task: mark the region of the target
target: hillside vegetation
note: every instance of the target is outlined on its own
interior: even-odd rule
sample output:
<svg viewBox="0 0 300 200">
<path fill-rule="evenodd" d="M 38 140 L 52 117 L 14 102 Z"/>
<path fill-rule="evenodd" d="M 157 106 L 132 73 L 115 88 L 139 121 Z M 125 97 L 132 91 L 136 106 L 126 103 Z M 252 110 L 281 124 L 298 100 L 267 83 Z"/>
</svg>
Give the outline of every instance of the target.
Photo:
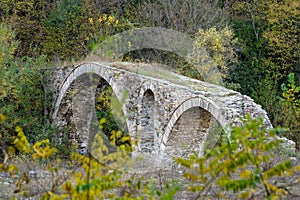
<svg viewBox="0 0 300 200">
<path fill-rule="evenodd" d="M 194 39 L 192 51 L 187 60 L 171 52 L 148 48 L 130 51 L 116 61 L 159 63 L 167 69 L 192 78 L 204 80 L 203 73 L 190 63 L 201 63 L 202 69 L 206 69 L 207 63 L 203 62 L 203 55 L 201 49 L 205 49 L 208 55 L 221 74 L 224 86 L 251 97 L 266 110 L 275 130 L 261 130 L 261 120 L 247 119 L 243 128 L 234 128 L 230 136 L 221 140 L 218 147 L 202 158 L 195 154 L 189 160 L 177 159 L 177 163 L 187 170 L 182 174 L 192 186 L 185 189 L 195 193 L 197 198 L 211 194 L 211 190 L 215 188 L 217 198 L 231 198 L 220 191 L 226 190 L 237 194 L 236 198 L 254 199 L 262 197 L 272 199 L 290 194 L 289 188 L 267 180 L 278 176 L 291 175 L 300 168 L 290 161 L 281 162 L 272 158 L 271 153 L 288 154 L 276 149 L 279 145 L 275 136 L 279 134 L 295 141 L 297 151 L 288 155 L 296 156 L 300 148 L 300 64 L 299 60 L 300 38 L 300 3 L 296 0 L 162 0 L 136 0 L 131 1 L 115 0 L 0 0 L 0 139 L 1 157 L 0 171 L 9 172 L 11 177 L 17 174 L 19 178 L 16 182 L 15 194 L 20 195 L 37 196 L 46 199 L 91 199 L 95 198 L 134 199 L 172 199 L 181 186 L 177 182 L 171 182 L 159 185 L 134 177 L 127 178 L 122 170 L 106 163 L 121 165 L 128 155 L 121 150 L 111 155 L 104 155 L 99 161 L 73 152 L 76 147 L 69 141 L 60 137 L 50 115 L 53 110 L 53 92 L 47 86 L 50 68 L 82 61 L 98 49 L 100 44 L 111 36 L 134 28 L 151 27 L 159 27 L 179 31 Z M 33 191 L 25 185 L 30 182 L 30 177 L 11 163 L 12 158 L 26 158 L 38 163 L 49 162 L 48 171 L 55 173 L 58 165 L 53 155 L 62 157 L 64 162 L 68 162 L 71 156 L 71 172 L 65 171 L 68 175 L 60 177 L 52 183 L 51 187 L 43 190 Z M 104 122 L 111 123 L 106 134 L 110 136 L 115 126 L 108 108 L 110 97 L 105 94 L 98 106 L 105 105 L 105 113 L 98 110 L 100 127 Z M 106 151 L 104 146 L 99 146 L 103 141 L 98 137 L 98 148 L 101 155 Z M 131 143 L 126 139 L 118 138 L 119 143 Z M 221 166 L 215 160 L 220 160 L 225 164 Z M 266 131 L 273 140 L 266 138 Z M 242 146 L 237 147 L 238 141 Z"/>
</svg>

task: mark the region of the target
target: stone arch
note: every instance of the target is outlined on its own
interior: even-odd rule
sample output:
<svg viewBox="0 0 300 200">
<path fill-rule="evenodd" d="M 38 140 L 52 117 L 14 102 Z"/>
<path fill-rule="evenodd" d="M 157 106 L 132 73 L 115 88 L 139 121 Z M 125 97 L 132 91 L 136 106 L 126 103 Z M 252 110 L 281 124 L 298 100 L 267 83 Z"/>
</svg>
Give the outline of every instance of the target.
<svg viewBox="0 0 300 200">
<path fill-rule="evenodd" d="M 140 90 L 139 94 L 139 98 L 142 99 L 144 95 L 147 90 L 151 90 L 152 93 L 153 91 L 154 97 L 155 98 L 156 98 L 155 95 L 155 87 L 152 82 L 148 81 L 145 83 L 144 83 Z"/>
<path fill-rule="evenodd" d="M 72 71 L 65 79 L 61 85 L 58 96 L 55 102 L 54 113 L 53 111 L 52 119 L 55 120 L 58 114 L 59 109 L 63 98 L 67 92 L 67 91 L 73 82 L 79 77 L 85 74 L 95 73 L 105 80 L 111 86 L 119 101 L 121 101 L 124 91 L 119 87 L 117 85 L 112 79 L 108 71 L 111 67 L 107 66 L 97 63 L 82 63 L 84 64 L 77 65 Z M 124 115 L 127 115 L 127 111 L 123 105 L 123 109 Z"/>
<path fill-rule="evenodd" d="M 155 129 L 154 124 L 155 104 L 155 99 L 153 91 L 149 89 L 147 89 L 144 93 L 142 98 L 142 102 L 140 116 L 140 121 L 139 123 L 141 128 L 140 131 L 140 150 L 143 152 L 152 152 L 154 149 Z"/>
<path fill-rule="evenodd" d="M 165 154 L 167 155 L 179 157 L 187 157 L 191 152 L 195 151 L 199 153 L 202 153 L 203 148 L 211 123 L 213 117 L 210 113 L 202 108 L 194 106 L 188 109 L 184 112 L 181 115 L 175 123 L 170 133 L 165 149 Z"/>
<path fill-rule="evenodd" d="M 121 86 L 120 87 L 114 79 L 113 81 L 113 70 L 110 70 L 110 67 L 96 63 L 85 63 L 75 67 L 70 74 L 66 77 L 59 90 L 59 93 L 55 103 L 55 109 L 52 117 L 55 121 L 57 118 L 61 103 L 62 103 L 63 99 L 71 85 L 75 83 L 78 80 L 80 80 L 78 84 L 74 84 L 77 85 L 75 97 L 77 94 L 76 100 L 72 100 L 72 110 L 76 110 L 73 113 L 73 119 L 80 135 L 82 141 L 84 141 L 84 145 L 79 146 L 82 148 L 86 148 L 88 146 L 89 140 L 90 135 L 81 133 L 96 133 L 98 126 L 98 122 L 95 116 L 95 95 L 97 84 L 97 80 L 101 79 L 108 83 L 119 102 L 121 101 L 124 92 L 126 92 Z M 123 114 L 126 116 L 127 112 L 123 104 L 122 109 Z M 125 125 L 129 128 L 132 127 L 128 125 L 128 121 L 126 118 Z M 92 77 L 92 80 L 88 79 L 88 77 Z M 86 97 L 90 97 L 89 98 L 88 102 Z M 81 96 L 87 96 L 84 98 Z M 79 105 L 85 105 L 83 106 L 77 106 Z"/>
<path fill-rule="evenodd" d="M 163 135 L 160 142 L 159 147 L 160 152 L 163 152 L 168 142 L 171 133 L 176 123 L 179 119 L 185 112 L 190 111 L 192 113 L 198 108 L 202 114 L 208 115 L 209 114 L 213 117 L 219 122 L 222 127 L 224 127 L 229 123 L 228 121 L 222 113 L 221 109 L 213 102 L 207 98 L 203 96 L 199 97 L 196 97 L 188 99 L 179 105 L 173 113 L 169 121 L 168 122 Z"/>
</svg>

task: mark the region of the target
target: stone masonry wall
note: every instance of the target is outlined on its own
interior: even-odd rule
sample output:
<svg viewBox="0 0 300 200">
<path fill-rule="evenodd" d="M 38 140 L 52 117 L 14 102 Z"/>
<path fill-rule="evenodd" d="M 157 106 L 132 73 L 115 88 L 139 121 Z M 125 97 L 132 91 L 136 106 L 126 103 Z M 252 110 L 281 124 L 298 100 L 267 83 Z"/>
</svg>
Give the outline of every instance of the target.
<svg viewBox="0 0 300 200">
<path fill-rule="evenodd" d="M 182 114 L 175 124 L 171 132 L 165 151 L 167 155 L 171 158 L 174 156 L 183 157 L 188 157 L 191 152 L 195 151 L 200 153 L 202 147 L 207 135 L 212 117 L 210 113 L 201 108 L 197 107 L 193 107 L 188 110 Z"/>
<path fill-rule="evenodd" d="M 186 143 L 193 146 L 192 148 L 201 148 L 195 146 L 205 140 L 210 117 L 214 118 L 224 127 L 231 123 L 238 125 L 240 124 L 240 117 L 244 117 L 248 113 L 253 117 L 261 116 L 265 118 L 265 122 L 266 126 L 271 126 L 265 111 L 250 98 L 239 93 L 222 87 L 172 74 L 176 79 L 177 82 L 138 74 L 123 69 L 119 66 L 140 65 L 144 65 L 141 67 L 150 67 L 152 66 L 143 64 L 117 63 L 85 63 L 77 66 L 70 66 L 62 71 L 55 73 L 55 77 L 53 82 L 54 88 L 58 88 L 53 117 L 57 123 L 70 120 L 67 124 L 75 124 L 76 130 L 74 134 L 78 134 L 75 138 L 81 138 L 83 146 L 88 146 L 89 142 L 88 140 L 92 123 L 88 121 L 93 119 L 93 112 L 95 108 L 95 95 L 96 91 L 93 91 L 93 86 L 85 86 L 84 80 L 79 82 L 84 84 L 74 84 L 75 90 L 82 91 L 77 93 L 79 100 L 74 104 L 74 99 L 66 97 L 69 92 L 69 88 L 78 80 L 86 74 L 96 74 L 108 83 L 112 88 L 120 102 L 123 103 L 122 109 L 131 138 L 137 140 L 142 139 L 141 143 L 141 148 L 136 148 L 144 151 L 162 153 L 171 146 L 179 145 L 179 140 L 183 140 Z M 183 85 L 179 85 L 177 81 L 182 81 Z M 142 130 L 144 135 L 140 135 Z M 154 148 L 149 151 L 149 147 Z"/>
</svg>

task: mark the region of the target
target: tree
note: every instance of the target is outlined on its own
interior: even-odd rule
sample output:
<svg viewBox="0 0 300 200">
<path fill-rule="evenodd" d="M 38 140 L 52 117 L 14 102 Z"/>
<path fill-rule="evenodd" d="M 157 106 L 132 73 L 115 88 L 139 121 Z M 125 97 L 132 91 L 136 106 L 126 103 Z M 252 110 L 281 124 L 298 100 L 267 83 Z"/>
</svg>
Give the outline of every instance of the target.
<svg viewBox="0 0 300 200">
<path fill-rule="evenodd" d="M 275 119 L 279 121 L 278 124 L 283 124 L 284 127 L 288 127 L 290 129 L 289 130 L 285 136 L 294 140 L 297 144 L 297 148 L 300 149 L 300 83 L 297 84 L 295 74 L 292 73 L 288 75 L 288 82 L 287 84 L 283 83 L 281 86 L 282 92 L 282 97 L 278 98 L 280 99 L 281 107 L 283 108 L 282 115 L 282 117 Z"/>
<path fill-rule="evenodd" d="M 35 57 L 35 58 L 39 56 L 41 52 L 40 45 L 44 40 L 45 34 L 45 30 L 43 26 L 43 22 L 53 8 L 56 1 L 52 3 L 46 0 L 40 0 L 42 1 L 34 0 L 5 0 L 0 2 L 0 11 L 1 21 L 5 22 L 11 26 L 16 33 L 16 39 L 21 42 L 16 52 L 19 57 L 28 56 Z"/>
<path fill-rule="evenodd" d="M 240 44 L 240 50 L 238 56 L 239 61 L 230 74 L 231 81 L 239 83 L 241 87 L 241 92 L 250 96 L 267 111 L 274 126 L 283 126 L 287 125 L 292 129 L 298 126 L 296 121 L 292 124 L 286 123 L 281 119 L 285 115 L 287 111 L 282 107 L 283 105 L 278 98 L 282 93 L 280 85 L 288 79 L 288 73 L 297 72 L 297 67 L 299 64 L 299 41 L 300 37 L 299 26 L 299 2 L 294 0 L 274 1 L 256 1 L 250 0 L 248 1 L 230 1 L 233 28 Z"/>
<path fill-rule="evenodd" d="M 200 0 L 189 0 L 185 1 L 177 0 L 168 0 L 154 1 L 148 0 L 144 2 L 142 8 L 139 12 L 141 16 L 144 15 L 146 19 L 147 25 L 167 28 L 179 31 L 193 36 L 200 28 L 205 29 L 216 27 L 219 29 L 221 29 L 225 27 L 227 23 L 227 17 L 225 9 L 222 9 L 218 3 L 218 1 Z"/>
<path fill-rule="evenodd" d="M 50 98 L 49 91 L 45 91 L 44 79 L 46 72 L 41 69 L 47 64 L 47 59 L 44 55 L 34 59 L 27 57 L 20 58 L 14 57 L 18 46 L 18 42 L 15 38 L 15 33 L 10 26 L 0 23 L 0 40 L 1 44 L 0 51 L 1 52 L 0 59 L 0 84 L 1 82 L 0 91 L 1 91 L 0 100 L 1 104 L 0 109 L 0 113 L 6 116 L 6 123 L 0 127 L 2 134 L 2 140 L 8 143 L 12 142 L 12 138 L 15 134 L 15 126 L 22 126 L 27 133 L 28 138 L 33 141 L 44 135 L 50 134 L 51 130 L 49 123 L 48 125 L 46 119 L 47 115 L 47 111 L 50 107 Z M 36 132 L 40 132 L 40 134 L 36 134 Z"/>
<path fill-rule="evenodd" d="M 252 33 L 254 33 L 257 41 L 261 38 L 265 39 L 266 50 L 265 51 L 263 62 L 268 68 L 268 72 L 272 79 L 281 81 L 284 78 L 290 73 L 297 62 L 299 62 L 299 47 L 300 35 L 299 28 L 300 10 L 299 12 L 300 3 L 294 0 L 274 1 L 236 1 L 232 6 L 234 17 L 239 18 L 245 21 L 251 21 Z"/>
<path fill-rule="evenodd" d="M 200 28 L 196 35 L 193 50 L 189 57 L 189 61 L 196 64 L 200 65 L 201 74 L 209 72 L 212 65 L 217 67 L 218 71 L 222 76 L 218 78 L 221 78 L 225 81 L 228 77 L 231 68 L 235 65 L 237 60 L 236 53 L 236 47 L 237 41 L 232 30 L 230 28 L 226 27 L 218 31 L 215 27 L 204 30 Z M 204 63 L 211 59 L 213 62 Z M 210 57 L 206 59 L 205 57 Z M 204 53 L 203 48 L 205 51 Z M 206 80 L 204 81 L 210 81 Z M 215 80 L 210 80 L 211 81 Z"/>
</svg>

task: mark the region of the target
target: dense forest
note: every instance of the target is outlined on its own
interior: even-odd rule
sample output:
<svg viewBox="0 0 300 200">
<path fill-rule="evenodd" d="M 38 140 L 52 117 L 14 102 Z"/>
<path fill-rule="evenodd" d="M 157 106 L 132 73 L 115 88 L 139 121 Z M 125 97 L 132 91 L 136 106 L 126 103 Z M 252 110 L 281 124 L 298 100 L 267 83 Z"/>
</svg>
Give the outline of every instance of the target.
<svg viewBox="0 0 300 200">
<path fill-rule="evenodd" d="M 151 27 L 160 27 L 175 30 L 183 33 L 194 39 L 193 53 L 189 59 L 194 60 L 200 59 L 198 50 L 204 47 L 222 74 L 224 86 L 242 93 L 251 97 L 266 110 L 274 127 L 281 127 L 286 129 L 282 135 L 296 142 L 296 149 L 300 150 L 300 63 L 299 59 L 300 39 L 300 3 L 296 0 L 147 0 L 134 0 L 130 1 L 118 0 L 0 0 L 0 125 L 1 147 L 7 151 L 11 150 L 11 146 L 19 147 L 14 141 L 19 133 L 25 134 L 20 140 L 22 144 L 44 141 L 35 148 L 48 146 L 47 138 L 52 138 L 51 144 L 60 152 L 69 152 L 70 146 L 58 144 L 57 129 L 51 125 L 52 93 L 47 88 L 46 77 L 52 67 L 65 65 L 82 61 L 96 49 L 105 40 L 111 36 L 134 28 Z M 122 56 L 118 61 L 141 62 L 154 62 L 173 67 L 177 72 L 190 77 L 202 80 L 201 72 L 197 71 L 190 63 L 179 56 L 170 52 L 150 48 L 133 51 Z M 254 186 L 247 183 L 242 187 L 229 184 L 225 187 L 240 190 Z M 140 193 L 138 183 L 130 184 L 137 197 Z M 166 195 L 160 196 L 166 199 L 176 191 L 168 186 Z M 71 194 L 71 182 L 67 182 L 64 189 Z M 78 162 L 83 164 L 88 161 L 77 155 Z M 104 189 L 118 187 L 115 185 L 101 185 Z M 103 177 L 103 181 L 112 182 L 111 177 Z M 187 161 L 180 160 L 181 164 L 191 167 Z M 269 189 L 267 196 L 274 190 Z M 195 186 L 194 190 L 202 190 Z M 261 147 L 262 151 L 269 148 Z M 254 127 L 249 125 L 250 130 Z M 51 194 L 45 195 L 50 198 Z M 115 173 L 113 177 L 119 176 Z"/>
</svg>

